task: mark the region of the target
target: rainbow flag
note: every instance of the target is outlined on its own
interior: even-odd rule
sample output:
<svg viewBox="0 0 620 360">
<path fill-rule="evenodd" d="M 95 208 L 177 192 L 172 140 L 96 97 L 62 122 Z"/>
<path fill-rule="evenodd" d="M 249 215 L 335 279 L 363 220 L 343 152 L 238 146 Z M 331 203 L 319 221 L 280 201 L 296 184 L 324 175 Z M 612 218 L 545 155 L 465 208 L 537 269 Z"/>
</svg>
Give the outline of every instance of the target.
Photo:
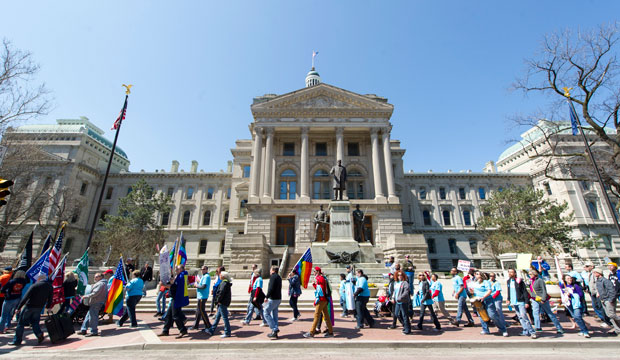
<svg viewBox="0 0 620 360">
<path fill-rule="evenodd" d="M 105 306 L 105 313 L 111 313 L 118 316 L 122 316 L 123 312 L 123 293 L 125 281 L 124 276 L 124 268 L 123 261 L 122 257 L 121 257 L 118 265 L 111 285 L 108 292 L 107 300 Z"/>
<path fill-rule="evenodd" d="M 308 248 L 296 264 L 292 271 L 297 274 L 300 278 L 301 284 L 304 288 L 307 288 L 310 278 L 312 271 L 312 264 L 313 266 L 311 248 Z"/>
<path fill-rule="evenodd" d="M 178 237 L 175 241 L 173 246 L 169 254 L 170 265 L 171 269 L 174 269 L 175 265 L 174 260 L 176 252 L 178 240 Z"/>
<path fill-rule="evenodd" d="M 187 256 L 185 246 L 186 241 L 185 240 L 182 233 L 181 234 L 181 239 L 180 237 L 179 247 L 176 264 L 174 265 L 184 265 L 186 264 Z"/>
</svg>

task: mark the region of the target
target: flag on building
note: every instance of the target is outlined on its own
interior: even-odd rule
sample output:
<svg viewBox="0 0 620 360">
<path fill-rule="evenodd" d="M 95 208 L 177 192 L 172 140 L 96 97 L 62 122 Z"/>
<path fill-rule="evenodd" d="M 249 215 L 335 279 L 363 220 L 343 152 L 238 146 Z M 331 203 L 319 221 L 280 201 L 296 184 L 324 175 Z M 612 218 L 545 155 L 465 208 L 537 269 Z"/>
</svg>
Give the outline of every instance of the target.
<svg viewBox="0 0 620 360">
<path fill-rule="evenodd" d="M 65 299 L 64 294 L 64 289 L 63 285 L 65 270 L 66 260 L 67 256 L 66 254 L 58 264 L 51 278 L 52 280 L 53 292 L 52 305 L 60 304 L 64 302 Z"/>
<path fill-rule="evenodd" d="M 292 272 L 296 273 L 300 278 L 301 285 L 305 288 L 307 288 L 312 270 L 313 261 L 312 258 L 311 248 L 308 248 L 293 268 Z"/>
<path fill-rule="evenodd" d="M 34 231 L 32 231 L 26 244 L 22 253 L 20 261 L 18 265 L 17 270 L 21 270 L 25 271 L 31 267 L 32 263 L 32 255 L 33 241 Z"/>
<path fill-rule="evenodd" d="M 178 237 L 175 241 L 173 246 L 169 254 L 169 259 L 170 267 L 172 268 L 176 265 L 174 264 L 175 256 L 177 251 Z"/>
<path fill-rule="evenodd" d="M 107 300 L 105 306 L 105 312 L 113 314 L 118 316 L 122 316 L 123 312 L 123 293 L 125 281 L 124 274 L 124 266 L 122 257 L 121 257 L 118 265 L 114 275 L 112 283 L 108 291 Z"/>
<path fill-rule="evenodd" d="M 61 258 L 62 247 L 63 239 L 65 235 L 65 229 L 66 223 L 63 223 L 60 232 L 56 241 L 50 251 L 49 260 L 49 275 L 53 274 Z"/>
<path fill-rule="evenodd" d="M 48 233 L 48 235 L 45 240 L 40 252 L 40 254 L 42 254 L 46 252 L 49 249 L 52 239 L 51 233 Z"/>
<path fill-rule="evenodd" d="M 74 272 L 78 276 L 77 294 L 84 295 L 86 288 L 88 284 L 88 271 L 89 265 L 88 248 L 81 258 Z"/>
<path fill-rule="evenodd" d="M 123 107 L 118 117 L 114 123 L 112 129 L 113 130 L 117 130 L 120 126 L 123 120 L 125 119 L 127 106 L 127 98 L 126 96 L 125 101 Z"/>
<path fill-rule="evenodd" d="M 175 265 L 185 265 L 187 260 L 187 256 L 185 246 L 185 240 L 182 233 L 181 232 L 181 237 L 179 243 L 179 248 L 176 263 Z"/>
<path fill-rule="evenodd" d="M 570 100 L 568 100 L 569 102 L 569 111 L 571 123 L 572 133 L 574 135 L 578 135 L 579 132 L 578 127 L 578 119 L 574 109 L 572 105 L 571 107 Z"/>
<path fill-rule="evenodd" d="M 32 282 L 36 282 L 40 274 L 48 276 L 49 270 L 49 256 L 50 250 L 48 250 L 40 256 L 40 257 L 25 273 Z"/>
</svg>

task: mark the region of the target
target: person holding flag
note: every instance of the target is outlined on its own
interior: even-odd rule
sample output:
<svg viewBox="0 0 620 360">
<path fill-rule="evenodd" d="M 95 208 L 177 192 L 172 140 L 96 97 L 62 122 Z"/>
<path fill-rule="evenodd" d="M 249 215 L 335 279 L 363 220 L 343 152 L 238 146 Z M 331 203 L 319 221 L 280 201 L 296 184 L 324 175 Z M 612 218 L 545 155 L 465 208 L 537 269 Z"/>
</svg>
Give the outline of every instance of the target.
<svg viewBox="0 0 620 360">
<path fill-rule="evenodd" d="M 47 280 L 47 274 L 39 274 L 37 278 L 37 282 L 31 286 L 21 300 L 17 308 L 19 313 L 18 322 L 12 342 L 7 344 L 20 347 L 23 337 L 24 329 L 26 325 L 30 324 L 39 344 L 43 342 L 45 336 L 42 332 L 39 325 L 40 317 L 44 307 L 49 310 L 52 305 L 53 291 L 52 286 Z"/>
<path fill-rule="evenodd" d="M 314 303 L 315 307 L 315 312 L 313 322 L 310 331 L 303 334 L 305 338 L 314 337 L 321 316 L 321 314 L 329 331 L 323 336 L 328 337 L 334 337 L 333 328 L 333 322 L 332 317 L 329 312 L 331 297 L 331 292 L 326 277 L 323 275 L 320 267 L 316 266 L 314 269 L 315 280 L 312 285 L 315 289 L 315 299 Z"/>
<path fill-rule="evenodd" d="M 89 303 L 89 310 L 82 323 L 80 334 L 88 336 L 99 336 L 98 328 L 99 312 L 106 302 L 107 288 L 107 284 L 102 273 L 96 273 L 94 277 L 95 284 L 92 287 L 91 293 L 83 296 L 82 301 Z M 87 335 L 87 330 L 90 326 L 91 332 Z"/>
<path fill-rule="evenodd" d="M 170 288 L 171 299 L 168 312 L 166 313 L 164 326 L 159 336 L 169 336 L 169 329 L 173 326 L 173 320 L 180 332 L 180 334 L 175 338 L 181 338 L 187 335 L 188 333 L 185 323 L 186 318 L 182 310 L 183 307 L 189 305 L 189 299 L 187 287 L 188 274 L 184 265 L 177 265 L 176 270 L 176 276 L 174 282 L 169 286 Z"/>
<path fill-rule="evenodd" d="M 289 320 L 292 322 L 297 321 L 301 316 L 297 305 L 299 296 L 302 294 L 301 285 L 300 279 L 298 274 L 294 272 L 291 272 L 288 277 L 289 285 L 288 293 L 289 295 L 289 304 L 293 310 L 293 317 Z"/>
<path fill-rule="evenodd" d="M 141 272 L 138 270 L 134 270 L 132 274 L 133 278 L 127 285 L 125 288 L 126 292 L 126 307 L 123 315 L 117 323 L 117 327 L 122 327 L 123 324 L 129 317 L 131 321 L 131 327 L 137 327 L 137 321 L 135 312 L 136 306 L 142 298 L 142 290 L 144 286 L 144 283 L 141 277 Z"/>
</svg>

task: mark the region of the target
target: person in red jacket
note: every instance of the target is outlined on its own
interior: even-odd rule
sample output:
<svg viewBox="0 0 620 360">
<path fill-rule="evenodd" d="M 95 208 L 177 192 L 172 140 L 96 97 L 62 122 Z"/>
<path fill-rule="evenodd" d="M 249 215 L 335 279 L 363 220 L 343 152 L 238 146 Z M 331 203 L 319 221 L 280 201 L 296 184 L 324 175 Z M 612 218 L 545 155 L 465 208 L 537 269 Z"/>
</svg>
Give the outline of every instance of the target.
<svg viewBox="0 0 620 360">
<path fill-rule="evenodd" d="M 333 329 L 328 309 L 329 303 L 329 299 L 331 296 L 329 285 L 325 276 L 323 275 L 320 267 L 316 266 L 314 271 L 315 279 L 312 285 L 315 289 L 315 310 L 314 319 L 310 331 L 303 334 L 304 338 L 309 338 L 315 335 L 317 326 L 320 320 L 321 314 L 329 331 L 323 336 L 328 337 L 333 337 Z"/>
</svg>

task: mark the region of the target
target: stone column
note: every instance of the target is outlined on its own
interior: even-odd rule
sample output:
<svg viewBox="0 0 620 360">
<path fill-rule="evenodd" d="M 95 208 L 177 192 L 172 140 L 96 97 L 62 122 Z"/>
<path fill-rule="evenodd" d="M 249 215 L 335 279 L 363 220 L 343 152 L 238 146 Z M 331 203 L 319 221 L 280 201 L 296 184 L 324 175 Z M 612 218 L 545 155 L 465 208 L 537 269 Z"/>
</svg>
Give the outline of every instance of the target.
<svg viewBox="0 0 620 360">
<path fill-rule="evenodd" d="M 264 189 L 263 198 L 271 198 L 272 182 L 272 171 L 271 167 L 273 160 L 273 137 L 274 129 L 270 128 L 265 129 L 266 135 L 265 163 L 264 166 Z"/>
<path fill-rule="evenodd" d="M 388 196 L 390 201 L 393 201 L 397 199 L 395 191 L 393 172 L 391 152 L 390 145 L 390 129 L 386 127 L 383 131 L 382 139 L 383 143 L 384 163 L 385 163 L 386 177 Z"/>
<path fill-rule="evenodd" d="M 308 186 L 309 180 L 309 165 L 308 142 L 308 127 L 301 127 L 301 162 L 300 185 L 300 200 L 309 200 L 309 190 Z"/>
<path fill-rule="evenodd" d="M 336 127 L 336 141 L 337 145 L 336 152 L 336 160 L 342 160 L 344 164 L 344 143 L 343 136 L 344 130 L 342 127 L 338 127 L 337 129 Z"/>
<path fill-rule="evenodd" d="M 256 198 L 259 196 L 260 178 L 260 172 L 262 152 L 262 132 L 260 128 L 256 127 L 255 126 L 254 131 L 255 135 L 253 147 L 253 157 L 251 167 L 251 173 L 250 177 L 251 179 L 250 198 Z"/>
<path fill-rule="evenodd" d="M 371 129 L 372 158 L 372 167 L 375 191 L 375 199 L 385 198 L 383 191 L 382 180 L 380 172 L 380 157 L 379 142 L 378 133 L 379 129 Z"/>
</svg>

